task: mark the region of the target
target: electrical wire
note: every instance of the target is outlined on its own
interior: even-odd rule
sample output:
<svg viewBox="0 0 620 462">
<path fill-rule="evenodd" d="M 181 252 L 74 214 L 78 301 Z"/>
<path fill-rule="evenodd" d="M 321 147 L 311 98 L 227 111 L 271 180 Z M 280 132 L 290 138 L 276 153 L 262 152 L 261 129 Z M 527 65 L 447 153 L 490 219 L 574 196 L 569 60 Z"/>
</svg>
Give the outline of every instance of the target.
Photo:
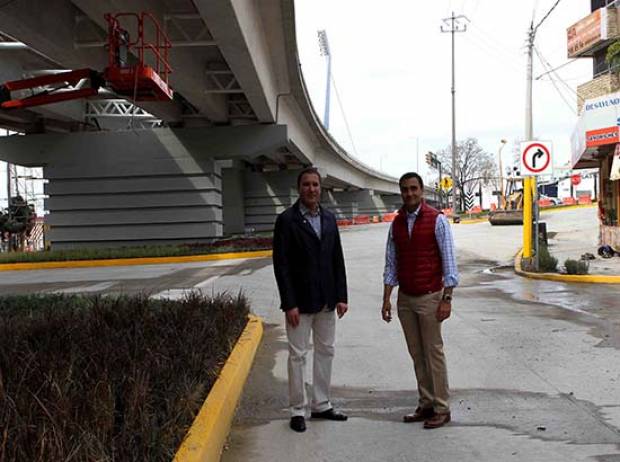
<svg viewBox="0 0 620 462">
<path fill-rule="evenodd" d="M 550 78 L 553 85 L 559 95 L 564 102 L 575 115 L 577 115 L 577 111 L 575 109 L 573 105 L 566 97 L 562 91 L 561 91 L 556 82 L 553 78 L 553 73 L 550 73 Z M 537 48 L 535 46 L 534 49 L 541 63 L 545 69 L 549 69 L 548 68 L 547 64 Z"/>
<path fill-rule="evenodd" d="M 561 0 L 556 0 L 554 4 L 541 20 L 534 28 L 534 32 L 535 34 L 537 30 L 542 24 L 550 15 L 558 5 L 559 4 Z"/>
<path fill-rule="evenodd" d="M 553 69 L 542 74 L 541 74 L 535 78 L 535 80 L 539 80 L 542 77 L 552 72 L 554 72 L 578 60 L 576 59 L 578 58 L 574 58 L 554 68 Z"/>
<path fill-rule="evenodd" d="M 540 51 L 537 47 L 534 47 L 539 58 L 543 64 L 544 68 L 546 66 L 547 69 L 551 69 L 548 73 L 553 75 L 572 93 L 580 100 L 583 102 L 586 99 L 581 96 L 569 85 L 557 74 L 556 69 L 552 69 L 552 66 L 549 61 L 545 59 Z"/>
<path fill-rule="evenodd" d="M 474 35 L 464 34 L 464 38 L 471 43 L 481 51 L 485 53 L 494 60 L 501 60 L 506 66 L 511 68 L 512 71 L 518 72 L 522 72 L 522 70 L 515 62 L 515 60 L 512 60 L 492 47 L 488 46 L 487 42 L 481 40 Z"/>
<path fill-rule="evenodd" d="M 343 117 L 348 136 L 355 154 L 359 159 L 359 155 L 356 148 L 350 128 L 342 102 L 339 93 L 336 83 L 335 77 L 333 71 L 330 74 L 331 79 L 335 92 L 337 101 L 340 108 L 341 113 Z"/>
</svg>

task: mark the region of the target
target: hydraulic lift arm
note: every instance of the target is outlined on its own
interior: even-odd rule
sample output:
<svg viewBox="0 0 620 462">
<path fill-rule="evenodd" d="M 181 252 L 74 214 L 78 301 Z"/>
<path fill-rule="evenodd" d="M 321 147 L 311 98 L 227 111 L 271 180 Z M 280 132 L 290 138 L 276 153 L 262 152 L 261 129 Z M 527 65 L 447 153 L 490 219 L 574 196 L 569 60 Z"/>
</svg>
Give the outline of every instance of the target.
<svg viewBox="0 0 620 462">
<path fill-rule="evenodd" d="M 104 83 L 103 77 L 97 72 L 91 69 L 81 69 L 15 81 L 6 82 L 0 86 L 0 108 L 5 109 L 11 109 L 24 108 L 54 103 L 93 96 L 97 94 L 99 89 Z M 50 85 L 59 85 L 59 88 L 52 90 L 46 90 L 21 98 L 12 98 L 11 93 L 17 91 L 29 90 Z M 86 79 L 91 86 L 84 88 L 78 88 L 70 90 L 64 90 L 68 87 L 76 87 L 81 81 Z"/>
</svg>

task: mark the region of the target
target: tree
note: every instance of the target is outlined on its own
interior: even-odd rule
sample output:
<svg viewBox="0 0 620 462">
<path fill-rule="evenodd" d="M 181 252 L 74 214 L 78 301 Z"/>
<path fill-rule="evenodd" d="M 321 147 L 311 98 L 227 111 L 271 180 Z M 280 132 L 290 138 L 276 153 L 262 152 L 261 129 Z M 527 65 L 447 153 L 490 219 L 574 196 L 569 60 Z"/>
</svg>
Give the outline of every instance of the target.
<svg viewBox="0 0 620 462">
<path fill-rule="evenodd" d="M 460 209 L 464 211 L 464 194 L 468 194 L 477 191 L 480 185 L 487 185 L 495 180 L 498 176 L 498 172 L 493 155 L 485 151 L 479 144 L 478 139 L 470 137 L 463 141 L 457 142 L 456 159 L 456 176 L 452 171 L 452 150 L 450 145 L 436 153 L 438 158 L 442 164 L 443 171 L 451 177 L 455 185 L 461 193 L 460 202 Z"/>
<path fill-rule="evenodd" d="M 9 250 L 23 249 L 25 241 L 29 236 L 34 226 L 35 213 L 33 205 L 28 203 L 20 196 L 16 196 L 11 198 L 8 208 L 4 212 L 0 211 L 0 241 L 8 241 Z"/>
</svg>

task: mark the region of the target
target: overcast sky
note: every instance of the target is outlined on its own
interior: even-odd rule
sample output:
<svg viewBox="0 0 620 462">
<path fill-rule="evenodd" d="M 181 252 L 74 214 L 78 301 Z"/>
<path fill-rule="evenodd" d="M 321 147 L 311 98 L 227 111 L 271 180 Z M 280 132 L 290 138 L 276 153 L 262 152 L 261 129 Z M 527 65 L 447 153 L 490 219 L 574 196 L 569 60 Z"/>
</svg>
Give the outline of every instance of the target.
<svg viewBox="0 0 620 462">
<path fill-rule="evenodd" d="M 444 148 L 451 143 L 451 73 L 450 34 L 440 33 L 441 21 L 453 12 L 466 15 L 470 20 L 467 32 L 456 34 L 457 140 L 475 136 L 486 151 L 496 154 L 502 137 L 510 141 L 503 153 L 505 162 L 512 159 L 513 142 L 523 140 L 525 121 L 526 34 L 533 14 L 536 25 L 552 6 L 556 0 L 433 0 L 429 1 L 395 0 L 296 0 L 297 35 L 302 68 L 315 108 L 322 118 L 325 98 L 326 60 L 320 56 L 317 41 L 317 30 L 326 29 L 329 40 L 334 78 L 351 132 L 351 142 L 333 87 L 332 94 L 330 131 L 342 146 L 365 163 L 395 176 L 409 170 L 416 170 L 416 137 L 419 143 L 419 168 L 425 173 L 424 153 Z M 554 141 L 554 164 L 564 164 L 570 157 L 570 137 L 576 121 L 576 95 L 561 83 L 556 82 L 565 97 L 560 96 L 548 76 L 534 82 L 534 134 L 538 139 Z M 565 29 L 590 13 L 588 0 L 562 0 L 537 32 L 536 47 L 553 68 L 567 62 Z M 559 70 L 558 74 L 572 89 L 592 79 L 592 62 L 585 57 Z M 534 77 L 546 71 L 535 55 Z"/>
</svg>

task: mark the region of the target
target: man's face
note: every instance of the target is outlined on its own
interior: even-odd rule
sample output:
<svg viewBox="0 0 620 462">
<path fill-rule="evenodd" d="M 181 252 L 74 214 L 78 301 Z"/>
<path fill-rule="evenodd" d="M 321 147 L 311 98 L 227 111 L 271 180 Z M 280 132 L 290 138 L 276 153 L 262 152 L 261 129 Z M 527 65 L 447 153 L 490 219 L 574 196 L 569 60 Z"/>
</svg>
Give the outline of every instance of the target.
<svg viewBox="0 0 620 462">
<path fill-rule="evenodd" d="M 408 178 L 402 182 L 400 187 L 401 195 L 403 202 L 406 208 L 410 211 L 414 211 L 420 204 L 422 200 L 423 196 L 423 189 L 420 184 L 417 178 Z"/>
<path fill-rule="evenodd" d="M 302 203 L 307 207 L 314 210 L 318 205 L 320 201 L 321 189 L 319 176 L 314 173 L 306 173 L 301 178 L 299 186 L 299 193 Z"/>
</svg>

